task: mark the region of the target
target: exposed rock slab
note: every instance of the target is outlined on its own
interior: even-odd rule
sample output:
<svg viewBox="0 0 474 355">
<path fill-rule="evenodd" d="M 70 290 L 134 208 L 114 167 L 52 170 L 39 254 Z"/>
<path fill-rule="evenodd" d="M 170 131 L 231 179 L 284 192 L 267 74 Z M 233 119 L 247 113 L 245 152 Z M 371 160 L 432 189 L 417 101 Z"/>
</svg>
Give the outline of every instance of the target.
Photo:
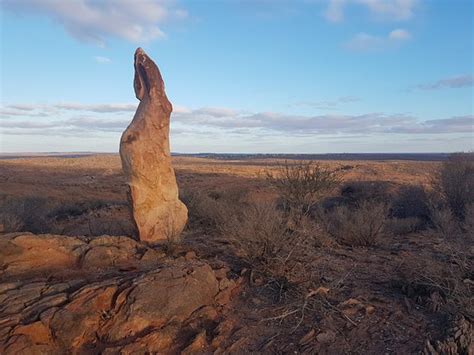
<svg viewBox="0 0 474 355">
<path fill-rule="evenodd" d="M 171 163 L 169 132 L 172 106 L 166 95 L 163 81 L 159 69 L 140 47 L 135 54 L 135 74 L 134 85 L 136 96 L 140 102 L 132 122 L 123 133 L 120 143 L 120 154 L 123 168 L 129 188 L 129 196 L 133 212 L 133 218 L 136 224 L 140 240 L 153 243 L 176 237 L 182 232 L 187 220 L 187 210 L 184 204 L 179 200 L 176 179 Z"/>
<path fill-rule="evenodd" d="M 38 274 L 46 275 L 50 272 L 64 274 L 79 272 L 93 269 L 104 270 L 114 268 L 135 268 L 147 265 L 155 265 L 164 254 L 127 237 L 121 236 L 102 236 L 91 239 L 86 238 L 47 234 L 41 235 L 36 235 L 29 233 L 14 233 L 0 236 L 0 280 L 13 276 L 23 275 L 34 276 Z"/>
<path fill-rule="evenodd" d="M 104 236 L 91 240 L 83 238 L 54 235 L 38 235 L 17 233 L 4 235 L 0 238 L 0 259 L 2 266 L 0 273 L 0 354 L 69 353 L 143 353 L 147 352 L 168 353 L 212 351 L 217 348 L 223 335 L 219 330 L 223 296 L 235 289 L 236 285 L 219 272 L 215 273 L 207 263 L 195 258 L 168 258 L 156 250 L 128 238 Z"/>
</svg>

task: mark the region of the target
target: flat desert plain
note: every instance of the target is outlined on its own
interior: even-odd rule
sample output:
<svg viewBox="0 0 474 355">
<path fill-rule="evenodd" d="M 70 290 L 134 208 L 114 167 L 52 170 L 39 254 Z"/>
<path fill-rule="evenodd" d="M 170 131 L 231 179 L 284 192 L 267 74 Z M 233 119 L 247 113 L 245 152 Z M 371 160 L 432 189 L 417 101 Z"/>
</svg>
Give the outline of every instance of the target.
<svg viewBox="0 0 474 355">
<path fill-rule="evenodd" d="M 361 353 L 380 354 L 435 353 L 441 349 L 467 349 L 472 343 L 472 328 L 466 317 L 472 310 L 472 270 L 459 260 L 472 259 L 473 245 L 460 237 L 460 244 L 445 242 L 445 237 L 423 223 L 424 204 L 418 201 L 430 192 L 434 173 L 440 167 L 440 162 L 394 161 L 325 161 L 320 163 L 338 173 L 340 183 L 320 198 L 319 209 L 331 211 L 341 204 L 359 203 L 369 209 L 358 221 L 367 225 L 374 223 L 379 227 L 376 207 L 387 205 L 376 240 L 363 244 L 352 243 L 344 236 L 340 239 L 326 231 L 332 228 L 319 212 L 310 213 L 311 217 L 297 222 L 294 229 L 307 236 L 300 259 L 296 245 L 277 269 L 281 259 L 251 255 L 252 247 L 276 248 L 261 235 L 280 233 L 275 224 L 281 214 L 267 209 L 270 204 L 281 210 L 278 193 L 268 181 L 268 176 L 276 172 L 285 161 L 276 159 L 225 160 L 174 156 L 173 161 L 182 200 L 188 205 L 189 221 L 180 240 L 153 247 L 160 255 L 156 262 L 168 264 L 191 258 L 207 264 L 214 270 L 223 270 L 233 292 L 223 293 L 227 286 L 220 282 L 221 298 L 212 310 L 206 305 L 208 321 L 196 326 L 188 318 L 177 323 L 172 344 L 163 352 L 244 353 Z M 118 154 L 103 154 L 79 157 L 32 157 L 0 160 L 2 239 L 21 235 L 51 235 L 77 237 L 83 243 L 92 243 L 94 239 L 135 237 L 127 200 L 127 191 Z M 143 343 L 143 349 L 150 348 L 150 338 L 156 331 L 163 340 L 163 326 L 151 328 L 112 341 L 98 331 L 94 337 L 85 331 L 72 340 L 54 332 L 62 318 L 56 315 L 49 316 L 57 322 L 48 323 L 43 311 L 26 317 L 8 293 L 39 283 L 46 287 L 82 280 L 81 287 L 104 287 L 104 280 L 123 280 L 127 275 L 141 272 L 140 266 L 115 268 L 113 275 L 99 269 L 92 274 L 63 270 L 53 273 L 33 269 L 22 273 L 4 261 L 17 251 L 4 249 L 0 263 L 0 335 L 4 348 L 11 351 L 26 344 L 50 351 L 78 349 L 94 351 L 130 351 L 140 349 L 131 347 Z M 119 329 L 119 322 L 111 310 L 105 308 L 97 319 L 97 329 Z M 77 287 L 62 292 L 69 301 L 60 302 L 50 309 L 59 314 L 76 297 Z M 30 335 L 37 323 L 46 324 L 44 337 Z M 37 255 L 21 262 L 35 264 Z M 366 200 L 378 200 L 378 205 L 362 204 Z M 49 259 L 49 251 L 44 249 L 44 258 Z M 148 291 L 160 294 L 165 291 L 157 289 Z M 34 302 L 42 299 L 43 290 Z M 81 317 L 76 326 L 81 329 Z M 114 296 L 115 303 L 122 296 Z"/>
</svg>

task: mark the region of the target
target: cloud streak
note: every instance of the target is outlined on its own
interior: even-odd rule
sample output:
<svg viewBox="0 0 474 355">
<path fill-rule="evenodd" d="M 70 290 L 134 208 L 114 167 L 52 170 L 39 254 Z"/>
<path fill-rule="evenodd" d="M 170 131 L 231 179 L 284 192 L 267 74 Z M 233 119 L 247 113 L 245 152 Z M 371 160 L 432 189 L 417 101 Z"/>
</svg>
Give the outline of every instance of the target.
<svg viewBox="0 0 474 355">
<path fill-rule="evenodd" d="M 319 100 L 321 101 L 316 100 L 300 101 L 295 103 L 289 106 L 305 106 L 317 109 L 332 110 L 338 109 L 340 106 L 351 103 L 361 101 L 361 98 L 354 96 L 342 96 L 332 100 Z"/>
<path fill-rule="evenodd" d="M 184 9 L 176 7 L 174 1 L 160 0 L 142 0 L 138 1 L 122 0 L 102 0 L 98 1 L 76 0 L 59 1 L 55 0 L 4 0 L 0 3 L 7 9 L 19 13 L 30 13 L 43 15 L 62 25 L 69 34 L 80 41 L 91 42 L 103 46 L 109 37 L 120 38 L 134 43 L 150 41 L 165 37 L 165 34 L 161 28 L 164 23 L 184 18 L 188 15 Z"/>
<path fill-rule="evenodd" d="M 264 112 L 253 113 L 225 108 L 211 107 L 193 109 L 180 107 L 172 115 L 173 132 L 187 132 L 187 134 L 217 134 L 224 136 L 228 134 L 239 135 L 278 135 L 299 137 L 319 135 L 336 135 L 349 136 L 354 135 L 431 134 L 470 133 L 474 128 L 474 116 L 470 115 L 450 117 L 441 119 L 429 119 L 421 120 L 415 117 L 402 114 L 370 113 L 359 115 L 343 115 L 329 114 L 309 116 Z M 76 131 L 78 137 L 87 134 L 116 134 L 124 130 L 131 120 L 129 104 L 98 104 L 94 105 L 78 104 L 56 104 L 42 108 L 50 111 L 48 119 L 38 118 L 36 110 L 22 110 L 22 105 L 9 105 L 9 109 L 20 114 L 4 117 L 0 121 L 3 134 L 24 134 L 28 132 L 62 135 L 71 135 Z M 90 110 L 88 114 L 78 111 L 78 108 Z M 59 116 L 53 109 L 63 108 Z"/>
<path fill-rule="evenodd" d="M 346 8 L 351 5 L 359 6 L 364 8 L 369 11 L 370 14 L 377 19 L 401 21 L 411 19 L 414 15 L 414 11 L 419 0 L 329 0 L 324 14 L 327 20 L 334 22 L 342 22 L 345 16 Z"/>
<path fill-rule="evenodd" d="M 409 31 L 399 28 L 393 30 L 386 35 L 385 36 L 373 35 L 362 32 L 355 35 L 352 39 L 345 43 L 346 49 L 357 52 L 365 52 L 381 50 L 385 49 L 392 48 L 399 46 L 403 43 L 410 40 L 412 36 Z"/>
<path fill-rule="evenodd" d="M 97 63 L 102 64 L 107 64 L 112 62 L 111 59 L 103 56 L 95 56 L 94 59 Z"/>
<path fill-rule="evenodd" d="M 418 89 L 425 90 L 434 90 L 450 88 L 459 88 L 470 87 L 474 85 L 474 75 L 470 74 L 461 75 L 447 78 L 441 79 L 431 83 L 421 84 L 417 86 Z"/>
<path fill-rule="evenodd" d="M 11 104 L 0 108 L 0 113 L 1 117 L 6 118 L 14 116 L 47 117 L 67 112 L 83 112 L 106 113 L 112 113 L 135 112 L 138 104 L 119 103 L 103 104 L 92 104 L 70 103 L 58 103 L 53 105 L 41 104 Z"/>
</svg>

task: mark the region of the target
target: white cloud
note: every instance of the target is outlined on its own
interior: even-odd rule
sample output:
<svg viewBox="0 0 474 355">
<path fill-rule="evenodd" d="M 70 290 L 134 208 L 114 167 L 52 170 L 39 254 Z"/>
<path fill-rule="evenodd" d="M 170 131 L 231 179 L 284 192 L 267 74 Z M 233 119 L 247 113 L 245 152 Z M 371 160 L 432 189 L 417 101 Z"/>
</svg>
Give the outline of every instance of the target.
<svg viewBox="0 0 474 355">
<path fill-rule="evenodd" d="M 171 121 L 174 132 L 185 132 L 199 136 L 204 134 L 224 137 L 231 135 L 255 137 L 269 135 L 278 135 L 288 137 L 330 136 L 335 135 L 349 138 L 353 135 L 372 136 L 399 134 L 444 134 L 473 132 L 474 116 L 470 115 L 451 117 L 440 119 L 422 119 L 402 114 L 389 114 L 376 112 L 359 115 L 335 114 L 328 114 L 309 116 L 264 112 L 252 113 L 240 110 L 210 107 L 195 109 L 178 106 L 180 108 L 173 112 Z M 38 110 L 28 111 L 17 109 L 9 109 L 20 114 L 3 117 L 1 121 L 2 134 L 15 135 L 33 134 L 38 135 L 76 136 L 91 135 L 116 135 L 123 131 L 130 122 L 133 116 L 128 110 L 130 104 L 79 104 L 71 105 L 58 104 L 42 107 L 50 110 L 47 118 L 37 118 Z M 76 112 L 79 107 L 85 108 L 95 114 Z M 72 109 L 60 109 L 59 113 L 52 110 L 57 107 L 72 107 Z M 114 111 L 120 108 L 128 108 L 123 111 Z"/>
<path fill-rule="evenodd" d="M 103 56 L 95 56 L 94 58 L 96 62 L 102 64 L 106 64 L 111 62 L 111 59 Z"/>
<path fill-rule="evenodd" d="M 63 26 L 70 35 L 82 41 L 92 42 L 104 46 L 108 37 L 116 37 L 132 42 L 142 42 L 151 41 L 166 36 L 161 27 L 166 21 L 182 19 L 187 16 L 187 12 L 183 9 L 177 7 L 173 0 L 102 0 L 98 1 L 78 0 L 3 0 L 2 4 L 5 8 L 18 13 L 26 13 L 40 14 L 49 18 Z"/>
<path fill-rule="evenodd" d="M 369 11 L 371 15 L 378 19 L 385 19 L 401 21 L 402 20 L 407 20 L 413 17 L 415 8 L 419 0 L 329 0 L 324 15 L 330 21 L 335 22 L 339 22 L 343 20 L 345 15 L 345 8 L 349 5 L 356 5 L 364 7 Z"/>
<path fill-rule="evenodd" d="M 434 90 L 446 88 L 457 88 L 470 87 L 474 85 L 474 75 L 470 74 L 463 75 L 455 76 L 447 78 L 444 78 L 431 83 L 421 84 L 416 87 L 423 90 Z"/>
<path fill-rule="evenodd" d="M 390 32 L 388 37 L 390 40 L 403 41 L 411 39 L 411 35 L 407 30 L 401 29 L 395 29 Z"/>
<path fill-rule="evenodd" d="M 384 44 L 384 37 L 376 36 L 361 32 L 355 35 L 351 40 L 346 43 L 346 48 L 347 48 L 353 51 L 360 51 L 360 52 L 373 50 L 381 48 Z"/>
<path fill-rule="evenodd" d="M 134 112 L 139 104 L 114 103 L 110 104 L 92 104 L 70 103 L 59 103 L 51 106 L 54 108 L 63 110 L 76 111 L 87 111 L 101 113 L 126 112 Z"/>
<path fill-rule="evenodd" d="M 311 107 L 317 109 L 329 110 L 333 110 L 337 109 L 342 105 L 359 101 L 362 100 L 358 97 L 354 96 L 342 96 L 332 100 L 322 100 L 300 101 L 295 103 L 289 106 L 304 106 Z"/>
<path fill-rule="evenodd" d="M 345 3 L 346 3 L 346 0 L 330 0 L 326 10 L 324 14 L 326 18 L 330 21 L 335 22 L 339 22 L 343 20 L 344 16 L 343 8 Z"/>
<path fill-rule="evenodd" d="M 349 41 L 345 45 L 346 48 L 353 51 L 363 52 L 380 50 L 394 47 L 399 45 L 403 42 L 405 42 L 412 38 L 411 33 L 404 29 L 395 29 L 385 36 L 381 36 L 368 34 L 362 32 L 357 34 Z"/>
</svg>

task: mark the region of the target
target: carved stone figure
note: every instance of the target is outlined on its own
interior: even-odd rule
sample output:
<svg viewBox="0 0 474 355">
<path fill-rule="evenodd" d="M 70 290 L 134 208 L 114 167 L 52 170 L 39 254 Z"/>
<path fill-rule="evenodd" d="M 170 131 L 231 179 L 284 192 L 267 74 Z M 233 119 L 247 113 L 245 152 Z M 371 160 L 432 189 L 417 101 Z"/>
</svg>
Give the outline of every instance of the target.
<svg viewBox="0 0 474 355">
<path fill-rule="evenodd" d="M 136 224 L 140 240 L 151 243 L 157 243 L 179 236 L 187 222 L 187 208 L 179 199 L 175 174 L 171 164 L 170 143 L 169 139 L 170 117 L 172 106 L 166 95 L 163 79 L 157 66 L 142 49 L 138 48 L 135 53 L 134 65 L 135 69 L 134 87 L 136 95 L 140 102 L 132 121 L 122 135 L 120 143 L 120 154 L 123 168 L 129 188 L 129 197 L 132 208 L 133 218 Z"/>
</svg>

